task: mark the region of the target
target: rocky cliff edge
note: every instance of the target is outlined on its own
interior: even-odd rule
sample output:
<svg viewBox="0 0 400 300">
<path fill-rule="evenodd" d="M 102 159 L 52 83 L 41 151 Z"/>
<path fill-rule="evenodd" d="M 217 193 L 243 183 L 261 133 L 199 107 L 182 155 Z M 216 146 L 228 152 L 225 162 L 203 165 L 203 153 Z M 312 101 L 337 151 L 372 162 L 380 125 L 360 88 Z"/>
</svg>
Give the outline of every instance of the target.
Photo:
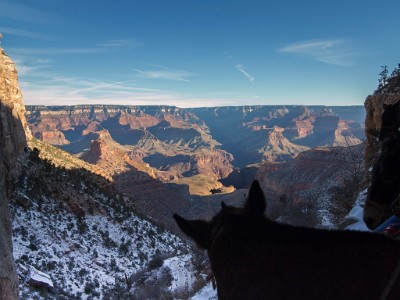
<svg viewBox="0 0 400 300">
<path fill-rule="evenodd" d="M 386 93 L 378 92 L 374 94 L 367 97 L 364 104 L 366 112 L 365 129 L 366 136 L 367 140 L 366 142 L 365 157 L 365 169 L 366 171 L 370 170 L 375 163 L 379 155 L 380 146 L 378 138 L 379 132 L 381 128 L 381 121 L 383 110 L 383 104 L 390 105 L 400 101 L 400 92 L 390 93 Z"/>
<path fill-rule="evenodd" d="M 12 232 L 9 211 L 9 198 L 12 192 L 11 179 L 17 177 L 21 169 L 21 158 L 27 147 L 27 140 L 31 135 L 24 115 L 25 111 L 21 92 L 18 83 L 18 73 L 12 60 L 7 56 L 2 48 L 0 48 L 0 299 L 18 299 L 18 278 L 16 274 L 12 252 Z"/>
</svg>

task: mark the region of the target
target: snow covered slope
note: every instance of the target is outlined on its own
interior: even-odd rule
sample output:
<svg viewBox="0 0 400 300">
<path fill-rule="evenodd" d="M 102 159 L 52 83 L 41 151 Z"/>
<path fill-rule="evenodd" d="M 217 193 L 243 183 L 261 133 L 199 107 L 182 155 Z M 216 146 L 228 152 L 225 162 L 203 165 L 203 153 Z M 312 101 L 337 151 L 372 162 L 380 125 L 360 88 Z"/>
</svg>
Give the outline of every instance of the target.
<svg viewBox="0 0 400 300">
<path fill-rule="evenodd" d="M 191 295 L 193 289 L 205 283 L 204 277 L 199 270 L 199 258 L 195 262 L 190 246 L 183 240 L 170 232 L 159 227 L 149 220 L 137 215 L 133 207 L 127 204 L 123 196 L 104 189 L 83 173 L 57 168 L 47 161 L 41 161 L 32 151 L 28 156 L 23 174 L 18 180 L 10 206 L 13 230 L 13 240 L 14 256 L 20 281 L 20 298 L 25 299 L 90 299 L 109 298 L 113 299 L 130 298 L 137 296 L 148 298 L 152 292 L 170 297 L 175 294 L 184 293 Z"/>
</svg>

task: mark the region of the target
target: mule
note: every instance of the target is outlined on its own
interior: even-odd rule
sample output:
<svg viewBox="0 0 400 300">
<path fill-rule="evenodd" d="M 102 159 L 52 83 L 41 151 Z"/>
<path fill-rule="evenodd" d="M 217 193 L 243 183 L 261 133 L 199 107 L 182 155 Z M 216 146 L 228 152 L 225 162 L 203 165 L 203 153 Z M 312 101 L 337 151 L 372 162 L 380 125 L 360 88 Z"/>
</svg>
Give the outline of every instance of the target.
<svg viewBox="0 0 400 300">
<path fill-rule="evenodd" d="M 374 229 L 393 214 L 392 206 L 398 199 L 400 192 L 400 134 L 399 130 L 400 124 L 400 101 L 393 105 L 384 105 L 384 111 L 382 115 L 382 124 L 379 136 L 382 146 L 380 155 L 372 170 L 372 176 L 371 183 L 368 189 L 367 198 L 365 204 L 363 217 L 366 224 L 370 229 Z"/>
<path fill-rule="evenodd" d="M 278 223 L 268 219 L 264 215 L 267 204 L 262 190 L 258 182 L 254 181 L 250 189 L 244 207 L 238 208 L 221 203 L 221 209 L 210 221 L 194 220 L 187 220 L 176 214 L 173 216 L 181 230 L 196 242 L 199 247 L 207 250 L 216 282 L 219 299 L 377 299 L 400 299 L 400 283 L 398 274 L 400 270 L 400 242 L 384 236 L 367 232 L 337 231 L 297 227 Z"/>
</svg>

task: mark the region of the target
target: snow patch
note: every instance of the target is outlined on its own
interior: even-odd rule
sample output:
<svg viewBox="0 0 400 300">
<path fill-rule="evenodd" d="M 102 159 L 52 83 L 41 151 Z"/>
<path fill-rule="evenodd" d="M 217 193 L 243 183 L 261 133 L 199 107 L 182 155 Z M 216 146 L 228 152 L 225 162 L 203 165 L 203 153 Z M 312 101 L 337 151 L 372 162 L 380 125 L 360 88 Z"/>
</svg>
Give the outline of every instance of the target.
<svg viewBox="0 0 400 300">
<path fill-rule="evenodd" d="M 164 261 L 164 266 L 166 266 L 170 269 L 173 278 L 172 283 L 170 288 L 171 290 L 186 289 L 191 289 L 193 284 L 194 274 L 193 266 L 191 262 L 192 254 L 188 254 L 183 256 L 173 257 L 168 259 Z"/>
<path fill-rule="evenodd" d="M 345 228 L 347 230 L 369 231 L 370 231 L 363 220 L 363 211 L 365 202 L 367 195 L 367 189 L 366 189 L 362 191 L 361 191 L 358 196 L 355 202 L 354 206 L 349 213 L 345 218 L 345 220 L 351 220 L 355 222 Z"/>
<path fill-rule="evenodd" d="M 217 300 L 218 298 L 217 294 L 217 290 L 214 290 L 211 282 L 210 281 L 207 285 L 191 298 L 191 300 Z"/>
<path fill-rule="evenodd" d="M 34 284 L 39 284 L 53 288 L 54 286 L 53 282 L 48 274 L 45 273 L 38 270 L 32 266 L 30 268 L 30 273 L 29 277 L 30 277 L 29 281 L 32 281 L 36 283 Z"/>
<path fill-rule="evenodd" d="M 104 290 L 115 285 L 117 278 L 123 278 L 145 268 L 152 258 L 163 253 L 171 255 L 182 255 L 182 250 L 188 251 L 187 245 L 178 237 L 153 225 L 149 221 L 141 219 L 132 214 L 116 221 L 109 216 L 103 215 L 88 215 L 83 218 L 79 218 L 60 207 L 57 200 L 42 197 L 43 202 L 40 207 L 33 200 L 33 206 L 29 209 L 24 209 L 16 204 L 10 206 L 12 216 L 13 234 L 13 252 L 16 263 L 27 270 L 32 264 L 35 268 L 31 276 L 36 280 L 47 284 L 57 291 L 62 291 L 67 297 L 83 299 L 93 298 L 102 298 Z M 24 284 L 24 280 L 20 280 L 21 299 L 27 299 L 31 293 Z M 194 279 L 184 279 L 191 284 Z M 176 270 L 181 266 L 176 261 Z M 176 275 L 189 277 L 193 274 L 181 275 Z M 24 276 L 28 282 L 29 277 Z M 190 256 L 185 259 L 190 261 Z"/>
</svg>

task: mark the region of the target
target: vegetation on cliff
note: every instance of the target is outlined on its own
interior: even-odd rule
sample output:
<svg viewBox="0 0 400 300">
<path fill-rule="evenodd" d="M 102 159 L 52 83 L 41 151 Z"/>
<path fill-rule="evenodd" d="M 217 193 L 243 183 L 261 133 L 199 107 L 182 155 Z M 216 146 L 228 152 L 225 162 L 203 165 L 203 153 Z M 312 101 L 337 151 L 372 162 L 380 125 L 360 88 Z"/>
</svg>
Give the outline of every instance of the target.
<svg viewBox="0 0 400 300">
<path fill-rule="evenodd" d="M 397 67 L 396 66 L 390 75 L 389 74 L 388 68 L 386 65 L 382 66 L 382 70 L 379 75 L 380 76 L 378 82 L 379 82 L 377 90 L 376 89 L 375 94 L 379 93 L 383 94 L 388 93 L 395 93 L 400 92 L 400 62 Z"/>
<path fill-rule="evenodd" d="M 40 159 L 40 150 L 36 148 L 27 152 L 21 174 L 14 183 L 16 187 L 11 202 L 12 221 L 14 232 L 13 236 L 14 256 L 21 281 L 21 298 L 37 297 L 51 299 L 69 298 L 90 299 L 94 298 L 153 297 L 155 292 L 165 296 L 184 292 L 188 293 L 196 284 L 192 259 L 186 255 L 189 246 L 181 239 L 156 225 L 136 212 L 123 195 L 115 193 L 104 187 L 107 180 L 83 168 L 57 166 L 49 159 Z M 172 282 L 177 275 L 172 268 L 162 264 L 165 259 L 182 261 L 188 269 L 188 286 L 176 285 L 176 289 L 170 289 Z M 51 286 L 32 280 L 32 270 L 40 270 L 49 276 Z M 156 291 L 150 288 L 156 279 L 158 283 Z M 130 289 L 125 288 L 129 283 Z"/>
<path fill-rule="evenodd" d="M 390 105 L 400 101 L 400 65 L 393 70 L 390 76 L 387 66 L 382 66 L 382 71 L 379 76 L 379 83 L 375 92 L 371 95 L 367 97 L 364 104 L 366 112 L 365 127 L 366 142 L 365 159 L 365 169 L 366 171 L 370 170 L 378 158 L 378 152 L 380 149 L 380 144 L 377 138 L 381 127 L 381 121 L 383 110 L 383 104 Z M 367 171 L 366 176 L 368 182 L 370 175 Z"/>
</svg>

